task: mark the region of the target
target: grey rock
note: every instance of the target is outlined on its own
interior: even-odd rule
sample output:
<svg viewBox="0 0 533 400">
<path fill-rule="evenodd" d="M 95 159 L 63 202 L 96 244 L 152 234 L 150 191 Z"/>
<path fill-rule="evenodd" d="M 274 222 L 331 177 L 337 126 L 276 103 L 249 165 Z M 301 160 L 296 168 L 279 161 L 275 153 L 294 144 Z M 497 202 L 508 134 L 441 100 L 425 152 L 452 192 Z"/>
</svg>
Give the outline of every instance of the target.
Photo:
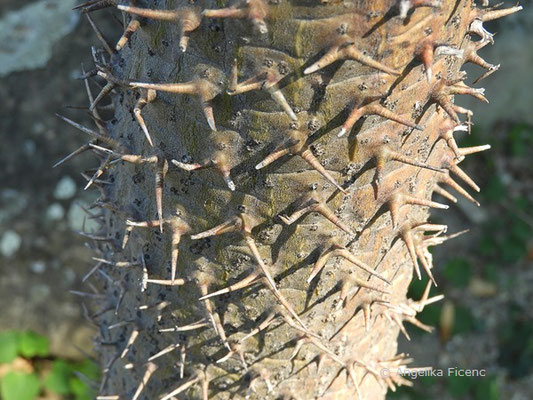
<svg viewBox="0 0 533 400">
<path fill-rule="evenodd" d="M 44 67 L 52 55 L 52 46 L 59 39 L 73 30 L 79 19 L 79 14 L 72 11 L 72 7 L 76 4 L 76 0 L 41 0 L 17 10 L 9 12 L 0 21 L 0 60 L 0 78 L 14 71 L 26 70 Z"/>
<path fill-rule="evenodd" d="M 19 249 L 21 245 L 22 241 L 21 237 L 15 231 L 11 230 L 7 230 L 2 236 L 0 240 L 0 252 L 3 256 L 8 257 L 12 257 Z"/>
</svg>

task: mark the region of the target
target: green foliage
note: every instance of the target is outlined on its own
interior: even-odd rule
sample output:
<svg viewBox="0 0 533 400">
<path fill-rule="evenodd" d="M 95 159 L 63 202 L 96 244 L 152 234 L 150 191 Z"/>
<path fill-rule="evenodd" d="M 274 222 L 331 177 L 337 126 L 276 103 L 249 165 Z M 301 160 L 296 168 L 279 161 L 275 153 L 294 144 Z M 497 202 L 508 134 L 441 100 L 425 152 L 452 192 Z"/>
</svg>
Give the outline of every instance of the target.
<svg viewBox="0 0 533 400">
<path fill-rule="evenodd" d="M 498 383 L 495 376 L 485 377 L 458 376 L 451 375 L 446 377 L 419 377 L 416 381 L 414 387 L 401 386 L 396 392 L 390 392 L 386 398 L 407 398 L 411 400 L 426 400 L 435 397 L 436 392 L 434 387 L 440 387 L 439 382 L 445 385 L 445 389 L 452 397 L 457 399 L 480 400 L 499 400 L 500 398 Z"/>
<path fill-rule="evenodd" d="M 448 280 L 451 284 L 457 287 L 466 287 L 470 281 L 472 274 L 472 267 L 469 261 L 463 258 L 451 258 L 446 264 L 443 271 L 443 274 Z"/>
<path fill-rule="evenodd" d="M 500 353 L 498 362 L 507 368 L 511 377 L 516 378 L 525 376 L 533 370 L 533 322 L 526 317 L 527 311 L 521 305 L 515 304 L 510 304 L 508 311 L 508 320 L 501 324 L 501 329 L 499 337 L 499 345 Z"/>
<path fill-rule="evenodd" d="M 52 368 L 50 372 L 44 381 L 44 386 L 48 389 L 56 393 L 65 395 L 70 393 L 69 379 L 70 380 L 72 374 L 72 370 L 70 366 L 63 360 L 56 360 L 53 364 Z"/>
<path fill-rule="evenodd" d="M 39 357 L 46 357 L 49 353 L 49 343 L 48 339 L 44 336 L 35 333 L 31 331 L 25 331 L 19 334 L 18 347 L 18 353 L 22 356 L 26 358 Z"/>
<path fill-rule="evenodd" d="M 9 364 L 18 356 L 28 359 L 34 366 L 35 372 L 29 373 L 24 373 L 16 371 L 8 371 L 0 382 L 0 399 L 5 400 L 33 400 L 38 396 L 41 388 L 66 398 L 77 400 L 91 400 L 96 395 L 88 388 L 86 384 L 75 375 L 76 371 L 95 381 L 99 379 L 100 372 L 98 366 L 87 360 L 79 362 L 71 362 L 60 358 L 53 361 L 50 368 L 46 368 L 43 373 L 42 368 L 43 361 L 39 362 L 39 357 L 47 357 L 49 353 L 49 340 L 43 336 L 30 331 L 19 332 L 15 331 L 0 332 L 0 363 Z M 46 365 L 50 364 L 46 361 Z"/>
<path fill-rule="evenodd" d="M 431 307 L 426 307 L 421 313 L 417 314 L 417 318 L 422 322 L 431 326 L 435 326 L 438 325 L 439 320 L 442 307 L 440 303 L 436 303 L 431 305 Z M 409 298 L 417 300 L 421 298 L 427 285 L 428 279 L 424 278 L 420 280 L 414 278 L 409 287 L 408 294 Z M 434 286 L 431 286 L 429 297 L 431 297 L 439 294 Z M 414 329 L 411 331 L 424 334 L 425 332 L 418 329 Z"/>
<path fill-rule="evenodd" d="M 528 150 L 533 144 L 533 127 L 526 124 L 516 124 L 508 133 L 509 151 L 513 157 L 523 157 L 529 154 Z"/>
<path fill-rule="evenodd" d="M 495 377 L 488 377 L 479 381 L 478 381 L 475 387 L 475 400 L 500 400 L 499 387 L 497 381 Z"/>
<path fill-rule="evenodd" d="M 18 336 L 16 332 L 12 331 L 8 331 L 0 333 L 0 363 L 7 363 L 11 362 L 15 358 L 17 354 Z"/>
<path fill-rule="evenodd" d="M 489 202 L 495 203 L 504 199 L 507 197 L 506 190 L 505 186 L 500 177 L 496 174 L 492 174 L 489 179 L 483 190 L 483 197 Z"/>
<path fill-rule="evenodd" d="M 472 331 L 481 329 L 481 321 L 477 320 L 469 309 L 465 307 L 459 306 L 455 306 L 455 317 L 453 327 L 453 334 L 467 333 Z"/>
<path fill-rule="evenodd" d="M 3 400 L 32 400 L 38 395 L 40 388 L 40 384 L 39 379 L 36 374 L 11 371 L 4 376 L 0 382 L 0 392 Z"/>
<path fill-rule="evenodd" d="M 447 389 L 450 394 L 455 397 L 461 397 L 466 395 L 470 392 L 473 387 L 475 383 L 475 378 L 468 376 L 458 376 L 452 375 L 447 377 L 447 381 L 446 383 Z"/>
</svg>

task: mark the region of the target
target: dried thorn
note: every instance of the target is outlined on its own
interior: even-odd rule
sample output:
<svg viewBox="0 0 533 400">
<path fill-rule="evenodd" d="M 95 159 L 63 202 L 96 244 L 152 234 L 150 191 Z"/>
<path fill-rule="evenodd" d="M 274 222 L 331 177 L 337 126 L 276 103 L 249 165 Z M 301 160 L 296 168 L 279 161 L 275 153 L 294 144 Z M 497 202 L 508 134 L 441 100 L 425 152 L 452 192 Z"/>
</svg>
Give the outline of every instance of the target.
<svg viewBox="0 0 533 400">
<path fill-rule="evenodd" d="M 324 266 L 331 257 L 340 257 L 344 258 L 348 261 L 360 268 L 364 270 L 371 275 L 375 276 L 390 285 L 390 281 L 386 279 L 382 276 L 373 270 L 367 265 L 358 259 L 352 254 L 344 247 L 337 244 L 332 244 L 327 250 L 323 252 L 317 261 L 307 280 L 308 284 L 312 281 Z"/>
<path fill-rule="evenodd" d="M 208 9 L 203 11 L 202 15 L 208 18 L 224 18 L 245 19 L 249 19 L 256 28 L 261 34 L 266 34 L 268 30 L 264 20 L 268 14 L 268 5 L 262 0 L 246 0 L 244 1 L 240 1 L 234 6 L 221 9 Z"/>
<path fill-rule="evenodd" d="M 84 190 L 86 190 L 103 174 L 105 170 L 109 167 L 111 159 L 111 155 L 108 155 L 103 161 L 95 173 L 89 180 L 85 187 L 84 186 Z"/>
<path fill-rule="evenodd" d="M 288 146 L 287 148 L 283 148 L 275 151 L 267 156 L 264 160 L 256 165 L 255 168 L 257 170 L 261 169 L 267 166 L 278 159 L 286 155 L 291 153 L 291 149 Z"/>
<path fill-rule="evenodd" d="M 168 170 L 168 161 L 164 158 L 158 157 L 157 163 L 157 167 L 155 177 L 155 194 L 160 231 L 163 232 L 163 221 L 164 223 L 163 214 L 163 188 L 165 176 Z"/>
<path fill-rule="evenodd" d="M 157 365 L 151 362 L 150 361 L 147 365 L 146 369 L 145 374 L 144 374 L 140 384 L 137 389 L 132 398 L 132 400 L 137 400 L 139 397 L 142 391 L 148 382 L 153 373 L 157 370 Z"/>
<path fill-rule="evenodd" d="M 281 91 L 277 85 L 279 78 L 270 71 L 269 70 L 263 71 L 251 78 L 238 84 L 238 72 L 236 59 L 234 63 L 232 70 L 230 88 L 227 93 L 230 95 L 235 95 L 254 90 L 266 90 L 274 101 L 278 104 L 289 117 L 292 121 L 297 121 L 297 117 Z"/>
<path fill-rule="evenodd" d="M 371 310 L 371 305 L 368 303 L 364 303 L 362 306 L 364 323 L 365 327 L 365 331 L 367 332 L 370 330 Z"/>
<path fill-rule="evenodd" d="M 200 300 L 204 300 L 223 294 L 232 292 L 246 287 L 256 283 L 257 278 L 261 275 L 260 272 L 257 271 L 244 278 L 240 281 L 225 288 L 203 296 L 198 299 Z"/>
<path fill-rule="evenodd" d="M 52 168 L 55 168 L 59 166 L 65 162 L 81 154 L 90 149 L 90 148 L 89 144 L 84 144 L 76 150 L 71 153 L 60 160 L 53 165 Z"/>
<path fill-rule="evenodd" d="M 133 7 L 118 5 L 117 8 L 128 13 L 151 19 L 173 22 L 178 24 L 179 32 L 179 47 L 182 52 L 186 51 L 188 45 L 190 33 L 199 27 L 201 20 L 201 16 L 197 7 L 182 7 L 175 10 L 161 10 L 145 9 L 137 7 Z"/>
<path fill-rule="evenodd" d="M 150 357 L 147 361 L 150 362 L 176 349 L 181 345 L 177 344 L 171 344 L 164 349 Z"/>
<path fill-rule="evenodd" d="M 352 236 L 356 234 L 348 228 L 327 206 L 327 205 L 312 196 L 306 201 L 302 201 L 302 207 L 294 212 L 291 216 L 288 217 L 283 215 L 278 216 L 285 224 L 289 225 L 293 223 L 305 214 L 311 212 L 317 212 L 323 216 L 342 230 Z"/>
<path fill-rule="evenodd" d="M 146 283 L 150 283 L 159 285 L 172 286 L 181 286 L 185 284 L 187 282 L 183 279 L 174 279 L 168 280 L 152 279 L 148 279 L 147 278 Z"/>
<path fill-rule="evenodd" d="M 235 191 L 236 187 L 230 175 L 230 169 L 227 163 L 226 158 L 222 152 L 218 152 L 212 159 L 205 160 L 201 163 L 193 163 L 189 164 L 180 162 L 174 159 L 170 161 L 176 166 L 181 169 L 188 171 L 193 171 L 206 168 L 212 167 L 216 167 L 222 176 L 226 184 L 231 191 Z"/>
<path fill-rule="evenodd" d="M 289 358 L 290 362 L 291 361 L 296 357 L 304 343 L 305 343 L 307 339 L 305 336 L 306 335 L 301 335 L 297 341 L 296 342 L 295 347 Z"/>
<path fill-rule="evenodd" d="M 143 90 L 141 96 L 137 102 L 134 109 L 134 114 L 140 126 L 143 131 L 148 142 L 153 148 L 153 142 L 146 126 L 144 119 L 141 114 L 142 109 L 149 103 L 155 100 L 157 92 L 151 89 L 146 89 L 148 90 Z"/>
<path fill-rule="evenodd" d="M 376 286 L 370 284 L 366 281 L 355 277 L 350 276 L 341 280 L 341 289 L 339 299 L 341 303 L 344 303 L 346 299 L 349 295 L 354 285 L 358 287 L 363 288 L 385 294 L 389 294 L 390 292 L 382 289 Z"/>
<path fill-rule="evenodd" d="M 350 362 L 346 365 L 346 369 L 348 373 L 348 375 L 354 386 L 356 390 L 357 399 L 360 400 L 362 399 L 358 382 L 357 383 L 357 378 L 355 373 L 354 366 L 355 363 L 350 363 Z"/>
<path fill-rule="evenodd" d="M 306 144 L 307 136 L 306 134 L 298 130 L 290 130 L 288 139 L 274 150 L 274 152 L 267 156 L 263 161 L 256 165 L 255 169 L 260 169 L 287 154 L 297 154 L 325 178 L 342 192 L 346 195 L 346 190 L 339 185 L 331 175 L 320 163 L 308 148 Z"/>
<path fill-rule="evenodd" d="M 433 275 L 431 271 L 431 267 L 432 267 L 426 258 L 420 246 L 416 246 L 416 253 L 426 273 L 430 279 L 431 283 L 432 281 L 436 288 L 437 284 Z"/>
<path fill-rule="evenodd" d="M 504 9 L 494 9 L 487 11 L 481 12 L 481 19 L 483 22 L 490 21 L 504 17 L 515 13 L 522 10 L 524 8 L 521 6 L 516 5 L 518 6 L 511 7 Z"/>
<path fill-rule="evenodd" d="M 343 136 L 346 132 L 350 131 L 355 123 L 362 117 L 366 115 L 378 115 L 382 117 L 399 123 L 406 126 L 419 130 L 423 130 L 422 127 L 395 113 L 391 111 L 379 104 L 368 104 L 359 107 L 355 107 L 351 112 L 347 119 L 342 126 L 337 136 L 339 137 Z"/>
<path fill-rule="evenodd" d="M 104 136 L 99 133 L 71 120 L 68 118 L 56 113 L 55 115 L 70 125 L 83 132 L 97 139 L 101 140 L 105 143 L 113 143 L 114 146 L 117 143 L 113 141 L 113 139 Z"/>
<path fill-rule="evenodd" d="M 305 160 L 308 164 L 318 172 L 332 184 L 339 189 L 342 193 L 347 194 L 347 191 L 341 186 L 337 182 L 331 175 L 320 163 L 312 153 L 310 149 L 305 149 L 299 154 L 301 158 Z"/>
<path fill-rule="evenodd" d="M 186 390 L 190 387 L 199 382 L 201 378 L 198 374 L 194 375 L 191 379 L 180 386 L 174 390 L 170 393 L 163 396 L 160 400 L 169 400 L 174 397 L 180 393 L 184 392 Z"/>
<path fill-rule="evenodd" d="M 131 324 L 135 321 L 131 320 L 127 320 L 129 321 L 122 321 L 108 326 L 107 329 L 110 330 L 114 329 Z"/>
<path fill-rule="evenodd" d="M 98 95 L 96 97 L 91 105 L 90 104 L 89 110 L 92 111 L 96 108 L 97 105 L 102 99 L 104 97 L 108 94 L 115 88 L 116 84 L 113 82 L 108 82 L 102 89 Z"/>
<path fill-rule="evenodd" d="M 141 292 L 143 292 L 147 289 L 148 272 L 145 259 L 144 257 L 144 253 L 141 253 L 140 259 L 141 257 L 143 276 L 142 274 L 141 288 Z"/>
<path fill-rule="evenodd" d="M 480 188 L 479 187 L 462 169 L 456 165 L 450 165 L 448 169 L 453 173 L 463 180 L 466 183 L 475 190 L 475 191 L 480 192 Z"/>
<path fill-rule="evenodd" d="M 123 240 L 121 246 L 124 250 L 128 242 L 134 227 L 132 226 L 126 226 L 124 235 Z"/>
<path fill-rule="evenodd" d="M 464 157 L 464 156 L 484 151 L 491 149 L 491 145 L 487 144 L 488 145 L 475 146 L 464 148 L 459 148 L 460 155 Z"/>
<path fill-rule="evenodd" d="M 349 59 L 354 60 L 364 65 L 392 75 L 400 75 L 400 72 L 394 70 L 364 54 L 356 48 L 355 43 L 348 39 L 346 39 L 334 45 L 316 62 L 304 70 L 304 74 L 309 74 L 320 70 L 336 61 Z"/>
<path fill-rule="evenodd" d="M 476 34 L 481 37 L 481 40 L 485 42 L 490 42 L 488 43 L 494 44 L 493 34 L 489 32 L 484 28 L 482 19 L 480 18 L 475 18 L 471 23 L 468 29 L 468 33 L 472 33 Z"/>
<path fill-rule="evenodd" d="M 285 97 L 281 91 L 276 85 L 272 85 L 266 89 L 269 93 L 274 101 L 278 103 L 291 120 L 296 121 L 298 120 L 296 115 L 287 101 Z"/>
<path fill-rule="evenodd" d="M 436 184 L 433 190 L 433 191 L 438 194 L 453 202 L 453 203 L 457 203 L 457 198 L 444 189 L 437 185 Z"/>
<path fill-rule="evenodd" d="M 249 338 L 257 334 L 268 327 L 273 321 L 277 314 L 274 310 L 271 310 L 271 311 L 267 316 L 263 322 L 262 322 L 248 334 L 243 337 L 239 339 L 238 344 L 241 344 Z"/>
<path fill-rule="evenodd" d="M 390 149 L 384 146 L 380 146 L 379 148 L 374 151 L 374 158 L 376 161 L 376 165 L 375 176 L 374 180 L 377 184 L 381 183 L 382 177 L 382 172 L 387 162 L 391 160 L 400 162 L 406 164 L 421 168 L 432 170 L 432 171 L 444 173 L 446 171 L 440 168 L 434 167 L 422 162 L 414 160 L 396 151 Z"/>
<path fill-rule="evenodd" d="M 89 13 L 85 13 L 86 16 L 92 28 L 96 34 L 97 38 L 99 39 L 107 53 L 112 56 L 115 52 L 115 50 L 111 48 L 109 44 L 98 27 L 97 27 L 92 18 L 91 18 Z"/>
<path fill-rule="evenodd" d="M 421 275 L 416 252 L 413 236 L 409 228 L 405 228 L 400 234 L 401 237 L 404 242 L 405 243 L 412 261 L 417 276 L 420 281 L 421 279 Z"/>
<path fill-rule="evenodd" d="M 139 334 L 139 330 L 138 329 L 134 329 L 131 333 L 131 334 L 126 345 L 126 346 L 120 356 L 120 358 L 124 358 L 125 357 L 136 340 Z"/>
<path fill-rule="evenodd" d="M 428 7 L 441 9 L 442 5 L 442 0 L 399 0 L 397 5 L 399 12 L 399 17 L 405 20 L 410 10 L 421 7 Z"/>
<path fill-rule="evenodd" d="M 178 332 L 189 331 L 198 329 L 209 326 L 209 322 L 204 319 L 206 318 L 202 318 L 202 319 L 193 323 L 183 326 L 180 327 L 176 326 L 173 328 L 167 328 L 161 329 L 158 331 L 162 333 L 167 332 Z"/>
<path fill-rule="evenodd" d="M 472 96 L 486 103 L 489 102 L 484 95 L 485 89 L 483 88 L 479 88 L 475 89 L 468 86 L 462 82 L 460 82 L 454 85 L 453 85 L 448 88 L 448 94 L 467 94 Z"/>
<path fill-rule="evenodd" d="M 496 65 L 495 65 L 475 80 L 474 79 L 473 84 L 475 84 L 484 79 L 500 68 L 500 64 Z"/>
<path fill-rule="evenodd" d="M 73 10 L 82 9 L 82 13 L 87 13 L 99 10 L 116 5 L 116 1 L 114 0 L 91 0 L 80 4 L 74 7 Z"/>
<path fill-rule="evenodd" d="M 230 358 L 236 353 L 239 357 L 245 371 L 249 370 L 248 369 L 248 366 L 245 360 L 244 356 L 244 352 L 242 351 L 242 347 L 240 344 L 234 343 L 230 343 L 229 342 L 230 350 L 225 356 L 215 362 L 218 364 L 226 361 Z"/>
<path fill-rule="evenodd" d="M 242 223 L 239 217 L 235 216 L 227 221 L 206 231 L 190 236 L 192 240 L 202 239 L 207 237 L 214 236 L 226 233 L 234 232 L 238 231 L 242 229 Z"/>
<path fill-rule="evenodd" d="M 74 295 L 82 297 L 86 297 L 96 299 L 104 299 L 106 298 L 105 295 L 97 293 L 91 293 L 83 292 L 75 290 L 69 290 L 69 294 L 70 293 Z"/>
<path fill-rule="evenodd" d="M 102 264 L 103 263 L 99 262 L 82 278 L 82 283 L 86 281 L 94 272 L 102 266 Z"/>
<path fill-rule="evenodd" d="M 141 88 L 150 89 L 158 91 L 164 91 L 172 93 L 181 94 L 194 95 L 198 97 L 204 114 L 209 125 L 212 130 L 216 132 L 216 127 L 213 114 L 213 109 L 211 104 L 211 100 L 218 95 L 220 91 L 214 84 L 205 79 L 201 78 L 185 83 L 178 83 L 160 84 L 137 82 L 132 82 L 128 85 L 135 88 Z"/>
<path fill-rule="evenodd" d="M 115 47 L 115 49 L 117 52 L 121 50 L 127 43 L 133 34 L 139 29 L 141 24 L 140 23 L 139 19 L 137 17 L 133 17 L 128 24 L 123 34 L 119 39 Z"/>
</svg>

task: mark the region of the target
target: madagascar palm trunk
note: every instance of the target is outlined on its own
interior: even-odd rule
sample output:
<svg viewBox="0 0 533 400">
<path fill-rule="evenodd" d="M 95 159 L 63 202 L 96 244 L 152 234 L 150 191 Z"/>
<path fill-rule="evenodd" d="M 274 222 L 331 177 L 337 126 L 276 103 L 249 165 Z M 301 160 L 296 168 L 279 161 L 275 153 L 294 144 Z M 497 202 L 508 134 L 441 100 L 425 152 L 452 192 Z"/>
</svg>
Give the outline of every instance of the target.
<svg viewBox="0 0 533 400">
<path fill-rule="evenodd" d="M 436 193 L 455 203 L 449 187 L 476 203 L 463 186 L 480 190 L 458 165 L 468 155 L 489 147 L 459 148 L 453 134 L 469 128 L 471 112 L 454 104 L 454 95 L 472 95 L 486 102 L 482 89 L 470 88 L 460 67 L 468 61 L 481 65 L 485 76 L 498 69 L 478 56 L 476 51 L 493 40 L 482 23 L 516 11 L 521 7 L 498 10 L 473 5 L 471 0 L 364 0 L 344 1 L 292 0 L 245 0 L 229 4 L 211 1 L 97 1 L 86 2 L 82 7 L 87 13 L 103 7 L 119 8 L 125 17 L 124 37 L 95 55 L 96 73 L 105 86 L 99 96 L 89 95 L 96 127 L 85 130 L 92 136 L 88 147 L 99 157 L 101 165 L 86 175 L 102 194 L 96 204 L 105 211 L 100 218 L 102 232 L 94 234 L 98 274 L 93 274 L 94 283 L 104 280 L 102 295 L 96 296 L 91 320 L 101 328 L 97 346 L 104 368 L 100 398 L 141 399 L 384 399 L 387 389 L 406 382 L 398 371 L 410 361 L 397 351 L 397 337 L 405 322 L 430 330 L 416 319 L 416 314 L 441 296 L 428 298 L 429 285 L 434 284 L 432 260 L 428 248 L 446 240 L 446 226 L 428 222 L 428 208 L 448 208 L 433 198 Z M 423 299 L 406 299 L 407 287 L 413 278 L 430 277 Z M 106 118 L 110 97 L 115 117 Z"/>
</svg>

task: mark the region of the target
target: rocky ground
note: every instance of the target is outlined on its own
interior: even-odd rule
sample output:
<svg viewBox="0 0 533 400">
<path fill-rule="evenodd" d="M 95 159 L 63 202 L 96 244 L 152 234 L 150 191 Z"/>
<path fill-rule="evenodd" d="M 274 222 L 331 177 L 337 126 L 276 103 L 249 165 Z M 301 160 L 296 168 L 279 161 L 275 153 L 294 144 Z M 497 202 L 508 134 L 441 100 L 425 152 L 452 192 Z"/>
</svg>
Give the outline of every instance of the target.
<svg viewBox="0 0 533 400">
<path fill-rule="evenodd" d="M 92 166 L 92 160 L 87 156 L 81 156 L 56 169 L 51 168 L 54 163 L 86 141 L 83 134 L 71 128 L 55 116 L 55 112 L 74 117 L 81 122 L 89 122 L 85 112 L 68 109 L 68 106 L 88 107 L 83 81 L 74 79 L 80 75 L 80 63 L 91 66 L 90 44 L 96 42 L 89 24 L 71 9 L 77 2 L 73 0 L 16 1 L 2 2 L 0 14 L 0 65 L 0 131 L 3 139 L 0 149 L 0 302 L 4 305 L 0 322 L 0 329 L 31 329 L 50 336 L 53 353 L 62 356 L 81 357 L 75 346 L 90 348 L 91 329 L 81 320 L 79 302 L 68 290 L 79 289 L 81 279 L 91 267 L 89 250 L 85 248 L 83 238 L 72 232 L 82 229 L 85 216 L 82 206 L 92 203 L 94 193 L 83 191 L 84 181 L 79 172 Z M 91 230 L 91 221 L 86 221 L 85 228 Z M 110 30 L 109 23 L 102 28 Z"/>
</svg>

